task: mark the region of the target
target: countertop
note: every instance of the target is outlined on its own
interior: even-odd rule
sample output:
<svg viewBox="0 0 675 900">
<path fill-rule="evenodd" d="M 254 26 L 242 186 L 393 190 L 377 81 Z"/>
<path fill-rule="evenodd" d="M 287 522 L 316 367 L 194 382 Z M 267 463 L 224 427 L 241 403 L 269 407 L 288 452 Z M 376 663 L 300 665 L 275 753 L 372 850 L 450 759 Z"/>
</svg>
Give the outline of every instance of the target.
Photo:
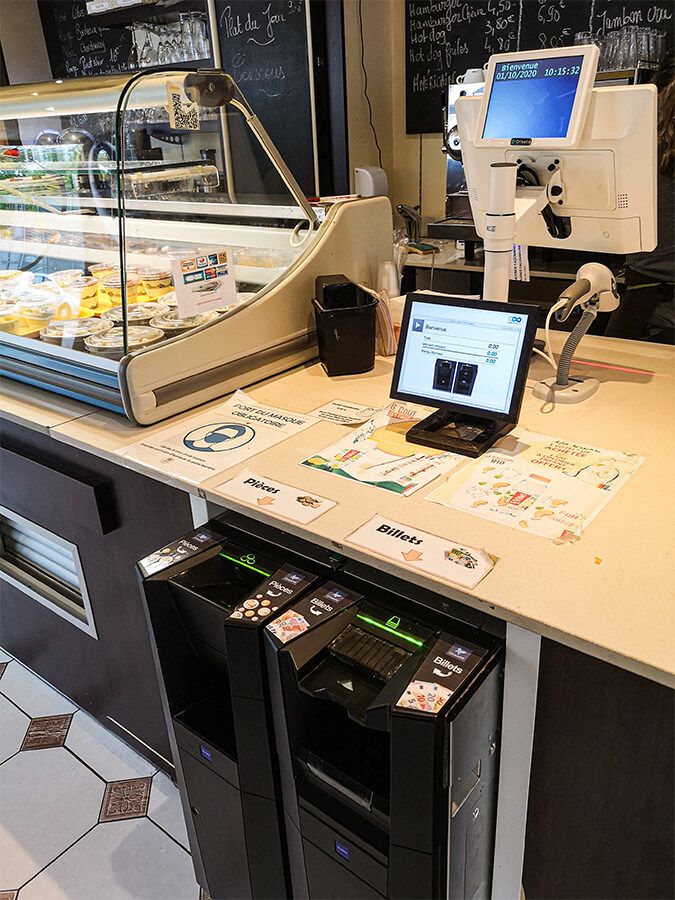
<svg viewBox="0 0 675 900">
<path fill-rule="evenodd" d="M 161 473 L 122 459 L 118 453 L 131 443 L 189 420 L 222 400 L 142 430 L 120 416 L 4 379 L 0 383 L 0 416 L 49 434 L 52 438 L 132 468 L 324 546 L 336 548 L 348 555 L 648 678 L 669 685 L 675 684 L 675 620 L 673 551 L 675 528 L 675 435 L 672 418 L 675 377 L 675 347 L 586 336 L 573 371 L 598 376 L 602 385 L 595 396 L 582 405 L 552 408 L 531 396 L 530 386 L 551 372 L 538 357 L 532 364 L 519 424 L 534 431 L 646 456 L 646 462 L 585 530 L 579 542 L 562 545 L 425 501 L 424 497 L 438 486 L 439 479 L 407 498 L 298 465 L 303 459 L 340 438 L 349 428 L 323 421 L 197 486 L 165 478 Z M 410 568 L 342 544 L 346 537 L 376 514 L 486 550 L 498 560 L 493 570 L 470 592 Z M 298 412 L 307 412 L 335 398 L 381 407 L 388 399 L 393 359 L 377 359 L 375 369 L 366 375 L 328 379 L 319 364 L 303 366 L 247 389 L 253 399 Z M 265 510 L 224 499 L 217 487 L 243 468 L 337 501 L 338 505 L 309 525 L 287 524 Z M 552 344 L 557 351 L 565 335 L 552 334 Z"/>
</svg>

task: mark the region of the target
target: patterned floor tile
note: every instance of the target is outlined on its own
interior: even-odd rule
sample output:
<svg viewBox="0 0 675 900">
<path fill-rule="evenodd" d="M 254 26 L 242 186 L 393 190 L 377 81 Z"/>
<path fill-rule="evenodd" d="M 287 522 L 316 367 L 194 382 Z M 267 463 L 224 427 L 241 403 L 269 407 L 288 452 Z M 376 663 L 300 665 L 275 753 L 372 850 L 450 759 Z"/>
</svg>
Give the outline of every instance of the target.
<svg viewBox="0 0 675 900">
<path fill-rule="evenodd" d="M 44 749 L 38 753 L 18 753 L 0 766 L 0 851 L 2 888 L 16 888 L 22 885 L 52 861 L 97 822 L 104 788 L 103 782 L 63 748 Z"/>
<path fill-rule="evenodd" d="M 45 716 L 74 713 L 77 707 L 41 679 L 17 662 L 13 662 L 7 668 L 0 682 L 0 692 L 10 699 L 25 713 L 32 718 Z"/>
<path fill-rule="evenodd" d="M 5 761 L 20 749 L 31 720 L 8 700 L 0 694 L 0 764 Z M 0 900 L 3 898 L 0 893 Z"/>
<path fill-rule="evenodd" d="M 0 891 L 0 900 L 14 900 L 17 896 L 17 891 Z"/>
<path fill-rule="evenodd" d="M 148 808 L 152 779 L 148 777 L 131 779 L 109 783 L 106 787 L 99 818 L 99 822 L 109 822 L 145 816 Z"/>
<path fill-rule="evenodd" d="M 0 649 L 0 661 L 5 662 L 10 661 L 12 658 L 8 653 L 1 648 Z"/>
<path fill-rule="evenodd" d="M 147 816 L 156 823 L 188 850 L 189 846 L 184 817 L 178 787 L 163 772 L 158 772 L 153 779 Z"/>
<path fill-rule="evenodd" d="M 18 900 L 132 900 L 198 900 L 199 889 L 196 883 L 189 854 L 147 819 L 114 822 L 98 825 L 21 890 Z"/>
<path fill-rule="evenodd" d="M 4 673 L 9 661 L 0 661 L 0 679 Z M 2 900 L 2 896 L 0 894 L 0 900 Z"/>
<path fill-rule="evenodd" d="M 20 750 L 25 751 L 63 747 L 72 719 L 72 713 L 67 715 L 49 716 L 33 718 L 29 726 Z"/>
<path fill-rule="evenodd" d="M 109 782 L 118 781 L 137 777 L 152 776 L 157 768 L 147 761 L 86 713 L 79 711 L 74 716 L 65 742 L 66 746 L 105 780 Z"/>
</svg>

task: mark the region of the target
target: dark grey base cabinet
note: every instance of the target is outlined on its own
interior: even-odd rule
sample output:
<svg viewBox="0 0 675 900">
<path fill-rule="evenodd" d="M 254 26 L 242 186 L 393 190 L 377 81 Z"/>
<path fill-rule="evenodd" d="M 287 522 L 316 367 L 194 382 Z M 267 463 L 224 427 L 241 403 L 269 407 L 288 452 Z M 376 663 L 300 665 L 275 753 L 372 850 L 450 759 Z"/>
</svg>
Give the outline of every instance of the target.
<svg viewBox="0 0 675 900">
<path fill-rule="evenodd" d="M 0 513 L 3 530 L 3 577 L 0 581 L 0 645 L 168 773 L 172 773 L 171 757 L 135 570 L 136 561 L 192 527 L 189 495 L 58 442 L 42 434 L 2 420 L 0 446 Z M 19 554 L 24 540 L 29 559 L 39 560 L 35 548 L 63 564 L 59 554 L 75 546 L 79 576 L 85 584 L 86 608 L 78 621 L 79 608 L 72 603 L 76 616 L 50 602 L 26 589 L 23 581 L 6 577 L 13 547 Z"/>
</svg>

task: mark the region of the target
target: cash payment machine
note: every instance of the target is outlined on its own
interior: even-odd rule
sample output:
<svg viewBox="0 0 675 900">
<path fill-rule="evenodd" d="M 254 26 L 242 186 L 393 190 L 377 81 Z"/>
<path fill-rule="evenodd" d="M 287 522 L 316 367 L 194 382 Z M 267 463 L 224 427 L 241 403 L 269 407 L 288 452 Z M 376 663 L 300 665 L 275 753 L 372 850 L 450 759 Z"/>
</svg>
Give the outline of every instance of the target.
<svg viewBox="0 0 675 900">
<path fill-rule="evenodd" d="M 213 898 L 281 898 L 289 896 L 278 778 L 261 636 L 265 623 L 332 570 L 329 554 L 315 547 L 310 558 L 307 546 L 301 554 L 287 545 L 281 553 L 274 541 L 252 534 L 242 519 L 215 520 L 139 562 L 157 673 L 197 879 Z"/>
<path fill-rule="evenodd" d="M 491 894 L 501 710 L 502 641 L 485 630 L 439 614 L 440 598 L 424 591 L 414 600 L 403 581 L 384 590 L 380 572 L 354 579 L 348 566 L 334 581 L 301 597 L 265 628 L 293 895 L 308 898 L 484 898 Z"/>
<path fill-rule="evenodd" d="M 263 524 L 229 512 L 139 562 L 149 630 L 197 879 L 213 898 L 365 897 L 486 897 L 490 895 L 501 718 L 503 625 L 482 614 L 364 565 L 357 564 Z"/>
</svg>

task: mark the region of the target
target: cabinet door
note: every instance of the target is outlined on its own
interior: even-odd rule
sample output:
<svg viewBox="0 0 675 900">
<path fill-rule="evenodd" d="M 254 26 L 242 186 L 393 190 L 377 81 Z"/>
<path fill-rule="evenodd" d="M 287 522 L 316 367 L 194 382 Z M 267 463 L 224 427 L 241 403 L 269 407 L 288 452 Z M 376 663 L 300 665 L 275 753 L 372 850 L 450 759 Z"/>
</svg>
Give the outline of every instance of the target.
<svg viewBox="0 0 675 900">
<path fill-rule="evenodd" d="M 32 547 L 31 563 L 40 562 L 34 552 L 43 550 L 57 567 L 72 553 L 86 596 L 85 622 L 76 610 L 41 597 L 38 585 L 12 567 L 12 555 L 3 550 L 0 616 L 0 645 L 159 765 L 171 772 L 171 757 L 135 568 L 136 561 L 193 527 L 188 495 L 27 429 L 2 422 L 0 505 L 4 510 L 3 528 L 11 528 L 11 521 L 19 522 L 19 545 Z M 59 575 L 59 569 L 45 563 L 47 569 Z"/>
</svg>

